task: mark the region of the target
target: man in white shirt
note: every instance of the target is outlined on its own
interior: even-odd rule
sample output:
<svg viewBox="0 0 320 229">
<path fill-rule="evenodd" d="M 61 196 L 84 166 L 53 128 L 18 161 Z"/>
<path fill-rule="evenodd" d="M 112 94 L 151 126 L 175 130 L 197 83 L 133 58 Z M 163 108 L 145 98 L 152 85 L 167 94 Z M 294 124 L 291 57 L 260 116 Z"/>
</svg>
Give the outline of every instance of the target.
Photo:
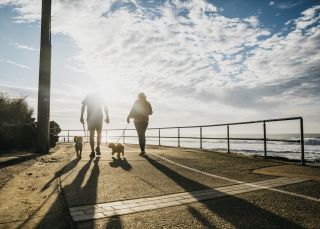
<svg viewBox="0 0 320 229">
<path fill-rule="evenodd" d="M 90 133 L 90 142 L 91 152 L 90 157 L 95 157 L 95 150 L 97 154 L 97 156 L 101 154 L 100 150 L 101 136 L 103 120 L 103 110 L 104 110 L 106 117 L 104 122 L 109 123 L 109 119 L 108 110 L 106 105 L 102 97 L 102 96 L 97 93 L 93 93 L 86 96 L 82 103 L 80 122 L 84 124 L 84 120 L 83 116 L 86 108 L 87 106 L 87 119 L 88 129 Z M 97 133 L 97 145 L 96 149 L 94 149 L 94 140 L 95 130 Z"/>
</svg>

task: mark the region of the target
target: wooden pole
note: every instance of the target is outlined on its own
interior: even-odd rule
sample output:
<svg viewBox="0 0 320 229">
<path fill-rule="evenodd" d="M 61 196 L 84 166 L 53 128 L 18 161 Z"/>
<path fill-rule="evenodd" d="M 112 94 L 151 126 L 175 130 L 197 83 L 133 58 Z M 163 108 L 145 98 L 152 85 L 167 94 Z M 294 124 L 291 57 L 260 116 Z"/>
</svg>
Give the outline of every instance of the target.
<svg viewBox="0 0 320 229">
<path fill-rule="evenodd" d="M 50 146 L 50 130 L 49 126 L 50 116 L 50 94 L 51 72 L 51 0 L 42 0 L 41 28 L 41 36 L 40 53 L 39 76 L 38 99 L 38 112 L 37 135 L 37 151 L 40 153 L 48 153 Z"/>
</svg>

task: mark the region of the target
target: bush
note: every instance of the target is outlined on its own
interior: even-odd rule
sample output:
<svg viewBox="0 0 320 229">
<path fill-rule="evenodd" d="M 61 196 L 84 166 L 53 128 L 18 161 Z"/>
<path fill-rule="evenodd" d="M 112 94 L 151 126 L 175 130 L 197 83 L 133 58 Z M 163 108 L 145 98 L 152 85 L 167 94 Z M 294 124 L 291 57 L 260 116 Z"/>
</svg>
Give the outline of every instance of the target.
<svg viewBox="0 0 320 229">
<path fill-rule="evenodd" d="M 13 148 L 28 148 L 33 146 L 35 142 L 36 130 L 36 125 L 32 117 L 33 113 L 33 109 L 29 107 L 26 101 L 26 97 L 11 97 L 5 92 L 0 91 L 0 148 L 4 149 Z"/>
<path fill-rule="evenodd" d="M 26 97 L 15 98 L 8 96 L 8 94 L 0 91 L 0 149 L 23 148 L 29 148 L 35 146 L 36 143 L 37 125 L 34 118 L 32 119 L 33 109 L 29 107 L 26 101 Z M 59 138 L 58 134 L 62 131 L 59 126 L 56 122 L 52 121 L 50 123 L 50 147 L 54 147 Z"/>
<path fill-rule="evenodd" d="M 0 149 L 21 148 L 29 148 L 33 146 L 34 146 L 36 139 L 36 128 L 35 123 L 28 123 L 24 124 L 4 124 L 0 126 Z"/>
<path fill-rule="evenodd" d="M 5 92 L 1 92 L 0 90 L 0 125 L 3 124 L 23 124 L 31 121 L 34 110 L 28 106 L 27 102 L 25 101 L 26 97 L 9 97 L 9 95 Z"/>
</svg>

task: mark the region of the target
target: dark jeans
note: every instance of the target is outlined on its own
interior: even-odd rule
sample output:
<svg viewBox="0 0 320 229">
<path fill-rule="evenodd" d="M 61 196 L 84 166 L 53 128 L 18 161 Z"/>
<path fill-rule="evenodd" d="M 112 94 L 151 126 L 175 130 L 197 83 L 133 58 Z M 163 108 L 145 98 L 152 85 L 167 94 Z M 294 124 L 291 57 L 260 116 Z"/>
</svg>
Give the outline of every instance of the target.
<svg viewBox="0 0 320 229">
<path fill-rule="evenodd" d="M 146 143 L 145 133 L 148 126 L 148 122 L 134 122 L 134 124 L 136 128 L 139 139 L 139 143 L 141 151 L 144 152 L 145 150 L 145 141 Z"/>
</svg>

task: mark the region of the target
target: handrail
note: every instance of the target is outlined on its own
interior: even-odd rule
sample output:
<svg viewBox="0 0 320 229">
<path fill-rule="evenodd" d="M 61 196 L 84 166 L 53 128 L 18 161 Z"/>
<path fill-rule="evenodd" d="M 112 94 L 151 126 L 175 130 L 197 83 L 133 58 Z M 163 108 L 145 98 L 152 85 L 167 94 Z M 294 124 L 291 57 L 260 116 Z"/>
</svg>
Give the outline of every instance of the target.
<svg viewBox="0 0 320 229">
<path fill-rule="evenodd" d="M 228 126 L 235 125 L 251 124 L 258 123 L 269 122 L 286 121 L 293 120 L 302 119 L 302 117 L 292 117 L 288 118 L 274 119 L 263 120 L 251 121 L 243 122 L 227 123 L 219 124 L 205 125 L 191 126 L 187 126 L 169 127 L 164 127 L 160 128 L 161 129 L 169 129 L 186 128 L 193 128 L 208 127 L 212 127 L 225 126 L 230 125 Z M 150 129 L 159 129 L 159 128 L 147 128 Z M 134 128 L 133 130 L 135 130 Z"/>
<path fill-rule="evenodd" d="M 260 120 L 243 122 L 225 123 L 220 124 L 202 125 L 185 126 L 181 126 L 163 127 L 153 127 L 147 129 L 149 130 L 168 129 L 189 128 L 211 127 L 225 126 L 227 125 L 231 126 L 232 125 L 237 125 L 250 124 L 268 122 L 289 121 L 292 120 L 302 119 L 302 117 L 292 117 L 288 118 L 272 119 L 263 120 Z M 111 131 L 121 131 L 124 129 L 118 128 L 113 128 L 109 129 L 109 128 L 106 130 Z M 81 131 L 83 130 L 77 129 L 67 129 L 70 131 Z M 127 128 L 126 130 L 137 130 L 133 128 L 130 128 L 132 129 Z M 62 130 L 65 131 L 67 130 Z"/>
<path fill-rule="evenodd" d="M 183 139 L 196 139 L 200 140 L 200 144 L 199 148 L 202 149 L 202 140 L 227 140 L 227 146 L 228 154 L 230 151 L 230 140 L 240 140 L 259 141 L 263 141 L 264 145 L 264 157 L 267 157 L 267 141 L 288 142 L 293 142 L 300 143 L 301 149 L 301 165 L 305 165 L 304 154 L 304 140 L 303 121 L 303 117 L 289 117 L 287 118 L 271 119 L 251 121 L 241 122 L 226 123 L 206 125 L 183 126 L 165 127 L 152 127 L 147 130 L 158 130 L 158 136 L 147 136 L 147 138 L 158 138 L 159 142 L 158 143 L 159 147 L 161 144 L 161 138 L 171 138 L 178 139 L 177 145 L 179 148 L 181 143 L 180 140 Z M 296 140 L 280 139 L 273 139 L 267 138 L 266 129 L 266 124 L 272 122 L 289 121 L 292 120 L 300 120 L 300 139 Z M 230 137 L 230 126 L 239 125 L 254 124 L 256 123 L 263 123 L 263 138 L 234 138 Z M 203 137 L 203 128 L 214 127 L 218 127 L 221 126 L 227 126 L 227 137 L 223 138 L 211 137 Z M 195 128 L 199 128 L 199 137 L 185 136 L 180 136 L 180 129 L 188 129 Z M 135 130 L 134 128 L 125 130 L 117 128 L 111 129 L 103 129 L 106 134 L 106 139 L 107 141 L 108 131 L 124 131 L 123 138 L 123 143 L 125 142 L 125 138 L 133 138 L 137 136 L 131 136 L 125 135 L 125 131 L 131 131 Z M 161 130 L 167 130 L 169 129 L 177 129 L 177 136 L 161 136 Z M 70 133 L 70 132 L 75 131 L 83 131 L 78 129 L 72 129 L 70 130 L 61 130 L 69 132 L 67 136 L 60 136 L 63 137 L 67 137 L 69 143 Z M 119 136 L 111 136 L 114 137 L 121 137 Z"/>
</svg>

